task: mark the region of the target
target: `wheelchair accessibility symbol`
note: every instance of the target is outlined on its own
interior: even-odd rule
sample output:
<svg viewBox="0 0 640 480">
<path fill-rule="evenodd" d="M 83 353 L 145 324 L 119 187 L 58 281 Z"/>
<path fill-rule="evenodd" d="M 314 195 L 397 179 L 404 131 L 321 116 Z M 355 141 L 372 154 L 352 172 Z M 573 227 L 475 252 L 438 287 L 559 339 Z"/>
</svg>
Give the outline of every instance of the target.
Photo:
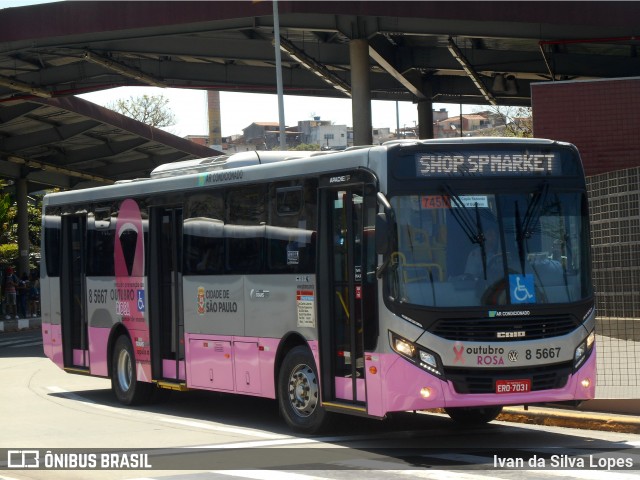
<svg viewBox="0 0 640 480">
<path fill-rule="evenodd" d="M 511 304 L 526 303 L 536 303 L 536 299 L 533 275 L 529 274 L 524 275 L 510 274 L 509 277 L 509 282 L 511 294 Z"/>
<path fill-rule="evenodd" d="M 140 313 L 145 311 L 144 290 L 137 290 L 137 309 Z"/>
</svg>

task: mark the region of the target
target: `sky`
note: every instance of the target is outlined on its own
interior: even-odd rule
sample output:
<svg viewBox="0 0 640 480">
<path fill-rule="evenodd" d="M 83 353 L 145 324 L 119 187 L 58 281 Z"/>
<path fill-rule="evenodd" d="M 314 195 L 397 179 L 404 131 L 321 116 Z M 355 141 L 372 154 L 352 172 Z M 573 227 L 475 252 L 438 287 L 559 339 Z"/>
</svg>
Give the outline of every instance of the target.
<svg viewBox="0 0 640 480">
<path fill-rule="evenodd" d="M 208 125 L 206 91 L 181 89 L 149 87 L 120 87 L 113 89 L 79 95 L 79 97 L 103 106 L 121 99 L 135 98 L 144 95 L 162 95 L 169 100 L 168 106 L 175 115 L 177 124 L 163 129 L 173 134 L 183 137 L 187 135 L 208 135 Z M 263 94 L 228 92 L 220 91 L 220 99 L 222 136 L 242 134 L 242 130 L 254 122 L 278 122 L 278 99 L 276 94 Z M 316 116 L 339 125 L 352 126 L 351 98 L 320 98 L 284 95 L 285 126 L 296 126 L 298 121 L 309 120 Z M 373 100 L 372 105 L 372 127 L 377 128 L 389 127 L 392 131 L 396 131 L 396 101 L 381 101 Z M 417 106 L 409 102 L 398 102 L 399 124 L 400 128 L 415 126 L 418 119 Z M 447 108 L 451 117 L 459 114 L 459 104 L 434 104 L 434 109 Z"/>
<path fill-rule="evenodd" d="M 206 90 L 195 90 L 149 87 L 120 87 L 81 95 L 79 97 L 102 106 L 114 103 L 119 99 L 127 99 L 144 95 L 163 95 L 169 100 L 168 107 L 175 115 L 177 124 L 163 129 L 177 136 L 208 135 L 208 122 L 206 96 Z M 222 137 L 242 133 L 242 129 L 254 122 L 279 122 L 277 94 L 265 94 L 229 92 L 220 91 Z M 316 116 L 339 125 L 352 126 L 351 98 L 320 98 L 284 95 L 284 122 L 286 126 L 295 126 L 300 121 L 309 120 Z M 395 132 L 397 125 L 401 128 L 415 126 L 418 119 L 417 106 L 409 102 L 398 102 L 398 115 L 396 115 L 396 101 L 374 101 L 372 103 L 372 125 L 375 129 L 388 127 Z M 53 0 L 0 0 L 0 9 L 45 3 L 49 3 Z M 433 109 L 447 108 L 450 117 L 460 115 L 460 106 L 456 104 L 434 104 Z M 462 113 L 473 112 L 473 107 L 465 106 Z"/>
</svg>

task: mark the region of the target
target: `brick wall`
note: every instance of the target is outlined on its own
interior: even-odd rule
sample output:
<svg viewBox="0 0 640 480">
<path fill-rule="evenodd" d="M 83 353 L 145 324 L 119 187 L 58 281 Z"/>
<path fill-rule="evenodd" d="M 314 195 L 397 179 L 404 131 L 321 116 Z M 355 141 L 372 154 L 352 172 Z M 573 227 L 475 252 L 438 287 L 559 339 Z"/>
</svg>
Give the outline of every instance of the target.
<svg viewBox="0 0 640 480">
<path fill-rule="evenodd" d="M 593 274 L 597 312 L 596 332 L 598 345 L 596 398 L 640 398 L 640 289 L 640 78 L 599 81 L 559 82 L 532 85 L 533 128 L 535 136 L 570 142 L 578 147 L 584 164 L 587 180 L 592 232 Z"/>
<path fill-rule="evenodd" d="M 587 176 L 640 166 L 640 77 L 610 80 L 553 82 L 532 85 L 533 136 L 570 142 L 577 146 L 581 154 Z"/>
</svg>

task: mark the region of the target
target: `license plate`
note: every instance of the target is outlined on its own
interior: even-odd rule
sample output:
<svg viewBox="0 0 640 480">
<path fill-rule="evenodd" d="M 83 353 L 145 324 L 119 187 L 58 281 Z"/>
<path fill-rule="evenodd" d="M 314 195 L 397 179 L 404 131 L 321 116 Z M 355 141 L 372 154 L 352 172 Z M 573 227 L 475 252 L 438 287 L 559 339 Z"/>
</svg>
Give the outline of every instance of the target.
<svg viewBox="0 0 640 480">
<path fill-rule="evenodd" d="M 496 380 L 496 394 L 522 393 L 531 392 L 531 379 L 518 379 L 516 380 Z"/>
</svg>

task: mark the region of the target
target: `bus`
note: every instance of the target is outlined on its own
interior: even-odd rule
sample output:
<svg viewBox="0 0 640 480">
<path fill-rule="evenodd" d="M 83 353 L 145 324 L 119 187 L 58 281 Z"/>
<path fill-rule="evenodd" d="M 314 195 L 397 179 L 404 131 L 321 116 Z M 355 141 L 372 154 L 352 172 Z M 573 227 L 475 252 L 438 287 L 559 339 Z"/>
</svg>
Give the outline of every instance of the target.
<svg viewBox="0 0 640 480">
<path fill-rule="evenodd" d="M 505 405 L 577 402 L 595 397 L 595 310 L 591 274 L 588 207 L 583 168 L 577 148 L 570 144 L 543 139 L 461 138 L 399 141 L 335 152 L 248 152 L 160 165 L 147 178 L 119 181 L 112 185 L 48 194 L 43 201 L 41 285 L 44 353 L 66 372 L 110 378 L 114 394 L 125 406 L 150 401 L 160 389 L 204 390 L 277 399 L 282 417 L 294 431 L 317 433 L 341 413 L 381 419 L 393 412 L 444 409 L 454 421 L 475 425 L 493 420 Z"/>
</svg>

